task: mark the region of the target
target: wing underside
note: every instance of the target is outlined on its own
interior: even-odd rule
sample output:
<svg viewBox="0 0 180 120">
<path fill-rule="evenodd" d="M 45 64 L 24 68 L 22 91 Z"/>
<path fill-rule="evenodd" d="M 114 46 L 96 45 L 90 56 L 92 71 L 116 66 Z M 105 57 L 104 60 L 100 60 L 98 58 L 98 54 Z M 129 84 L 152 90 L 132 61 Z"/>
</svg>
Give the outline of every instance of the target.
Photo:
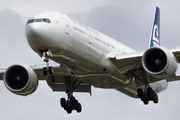
<svg viewBox="0 0 180 120">
<path fill-rule="evenodd" d="M 66 92 L 67 90 L 66 83 L 64 78 L 69 78 L 70 81 L 71 79 L 71 84 L 75 84 L 73 85 L 77 88 L 73 91 L 76 92 L 86 92 L 91 94 L 91 86 L 88 84 L 84 83 L 81 81 L 77 79 L 73 76 L 70 73 L 65 66 L 61 65 L 59 65 L 55 64 L 53 67 L 54 71 L 53 75 L 49 75 L 45 76 L 43 75 L 42 68 L 38 69 L 33 68 L 37 75 L 39 80 L 46 80 L 49 86 L 53 91 L 57 91 Z"/>
<path fill-rule="evenodd" d="M 144 53 L 145 52 L 135 52 L 133 53 L 123 54 L 119 54 L 111 56 L 108 58 L 111 60 L 115 67 L 117 71 L 118 71 L 129 77 L 135 78 L 135 83 L 127 87 L 118 89 L 117 90 L 126 94 L 132 97 L 137 97 L 137 91 L 138 87 L 143 86 L 144 84 L 143 72 L 145 72 L 145 71 L 142 65 L 142 57 Z M 169 49 L 174 55 L 177 60 L 178 64 L 180 61 L 180 47 L 176 48 Z M 180 75 L 174 75 L 173 77 L 169 78 L 166 79 L 167 82 L 175 81 L 180 80 Z M 149 82 L 152 83 L 156 82 L 161 80 L 162 79 L 158 79 L 149 75 L 148 78 L 149 78 Z"/>
</svg>

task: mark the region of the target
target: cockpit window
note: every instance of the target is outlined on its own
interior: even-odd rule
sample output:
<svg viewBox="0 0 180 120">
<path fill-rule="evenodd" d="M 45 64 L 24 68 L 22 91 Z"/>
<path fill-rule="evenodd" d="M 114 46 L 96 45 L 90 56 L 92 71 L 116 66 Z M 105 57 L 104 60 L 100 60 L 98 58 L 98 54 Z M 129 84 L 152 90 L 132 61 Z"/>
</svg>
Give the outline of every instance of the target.
<svg viewBox="0 0 180 120">
<path fill-rule="evenodd" d="M 51 23 L 51 21 L 50 20 L 46 18 L 42 18 L 43 22 Z"/>
<path fill-rule="evenodd" d="M 36 23 L 40 22 L 51 23 L 51 21 L 47 18 L 38 18 L 36 19 L 32 19 L 28 20 L 27 24 L 25 25 L 32 23 L 33 23 L 36 22 L 34 23 L 38 22 Z"/>
<path fill-rule="evenodd" d="M 42 19 L 36 19 L 35 22 L 42 22 Z"/>
<path fill-rule="evenodd" d="M 30 19 L 32 20 L 28 20 L 27 24 L 33 23 L 34 21 L 34 19 Z"/>
<path fill-rule="evenodd" d="M 47 18 L 47 23 L 51 23 L 52 22 L 48 19 Z"/>
<path fill-rule="evenodd" d="M 47 22 L 47 19 L 43 18 L 43 20 L 42 18 L 43 22 Z"/>
</svg>

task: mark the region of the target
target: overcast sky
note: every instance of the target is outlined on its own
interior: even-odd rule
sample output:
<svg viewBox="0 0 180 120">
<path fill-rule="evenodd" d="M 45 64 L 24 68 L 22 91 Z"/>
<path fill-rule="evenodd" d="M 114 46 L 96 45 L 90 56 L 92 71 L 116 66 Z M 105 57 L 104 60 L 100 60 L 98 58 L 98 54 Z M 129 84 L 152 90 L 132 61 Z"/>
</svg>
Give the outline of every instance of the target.
<svg viewBox="0 0 180 120">
<path fill-rule="evenodd" d="M 30 65 L 43 63 L 43 60 L 34 52 L 31 49 L 28 45 L 25 35 L 25 24 L 29 17 L 38 12 L 50 10 L 61 12 L 78 20 L 117 40 L 138 51 L 143 51 L 147 49 L 154 15 L 155 7 L 159 5 L 161 12 L 161 46 L 169 48 L 180 46 L 180 0 L 151 0 L 147 1 L 143 0 L 78 0 L 20 0 L 6 0 L 0 3 L 0 39 L 1 61 L 0 68 L 8 67 L 13 64 L 22 63 Z M 83 109 L 82 113 L 79 114 L 74 110 L 70 116 L 60 107 L 59 101 L 61 97 L 66 97 L 66 93 L 52 92 L 52 91 L 45 82 L 40 82 L 36 92 L 26 97 L 15 95 L 6 89 L 2 81 L 0 83 L 0 119 L 3 120 L 76 120 L 95 120 L 99 119 L 104 120 L 118 120 L 116 119 L 129 120 L 135 119 L 142 120 L 170 120 L 175 120 L 179 118 L 180 106 L 180 81 L 169 83 L 169 88 L 158 95 L 160 100 L 158 104 L 151 102 L 146 106 L 138 99 L 131 98 L 115 90 L 110 90 L 100 89 L 92 87 L 92 98 L 89 94 L 79 93 L 74 94 L 82 105 Z M 177 73 L 180 73 L 179 68 Z"/>
</svg>

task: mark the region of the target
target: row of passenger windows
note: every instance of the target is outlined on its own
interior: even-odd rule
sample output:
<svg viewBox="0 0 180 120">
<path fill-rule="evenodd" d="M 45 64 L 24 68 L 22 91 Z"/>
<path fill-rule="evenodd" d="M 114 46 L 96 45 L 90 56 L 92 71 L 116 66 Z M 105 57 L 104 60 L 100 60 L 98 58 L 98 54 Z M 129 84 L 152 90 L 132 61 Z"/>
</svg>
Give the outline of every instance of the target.
<svg viewBox="0 0 180 120">
<path fill-rule="evenodd" d="M 47 18 L 40 18 L 36 19 L 32 19 L 28 20 L 27 24 L 33 23 L 36 22 L 42 22 L 51 23 L 51 21 Z"/>
<path fill-rule="evenodd" d="M 107 42 L 103 41 L 100 39 L 96 37 L 94 37 L 95 40 L 96 40 L 108 46 L 109 47 L 113 48 L 114 49 L 116 48 L 114 46 L 109 44 L 110 43 L 105 43 Z M 84 34 L 86 33 L 82 30 L 78 28 L 73 26 L 73 29 L 83 34 Z M 90 34 L 89 33 L 89 37 L 92 38 L 93 38 L 93 36 Z"/>
<path fill-rule="evenodd" d="M 101 39 L 94 37 L 94 39 L 108 46 L 109 47 L 110 47 L 114 49 L 116 48 L 114 46 L 109 44 L 110 43 L 106 43 L 106 42 L 101 40 Z"/>
</svg>

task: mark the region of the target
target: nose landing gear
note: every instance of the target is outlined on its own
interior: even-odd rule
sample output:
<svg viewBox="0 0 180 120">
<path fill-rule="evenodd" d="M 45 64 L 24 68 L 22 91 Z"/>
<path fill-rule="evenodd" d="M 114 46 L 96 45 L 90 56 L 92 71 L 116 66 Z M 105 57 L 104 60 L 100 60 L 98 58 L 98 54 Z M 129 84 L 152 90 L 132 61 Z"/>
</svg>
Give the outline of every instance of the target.
<svg viewBox="0 0 180 120">
<path fill-rule="evenodd" d="M 49 57 L 52 56 L 52 51 L 51 53 L 50 49 L 45 49 L 47 50 L 40 50 L 39 56 L 41 57 L 45 57 L 44 62 L 46 62 L 46 66 L 48 66 L 43 68 L 43 73 L 45 77 L 48 73 L 51 75 L 53 74 L 53 67 L 51 66 L 49 66 Z"/>
<path fill-rule="evenodd" d="M 43 69 L 43 73 L 45 76 L 49 73 L 51 76 L 53 73 L 53 67 L 51 66 L 49 66 L 49 58 L 46 57 L 44 60 L 44 62 L 46 62 L 47 67 L 44 67 Z"/>
</svg>

